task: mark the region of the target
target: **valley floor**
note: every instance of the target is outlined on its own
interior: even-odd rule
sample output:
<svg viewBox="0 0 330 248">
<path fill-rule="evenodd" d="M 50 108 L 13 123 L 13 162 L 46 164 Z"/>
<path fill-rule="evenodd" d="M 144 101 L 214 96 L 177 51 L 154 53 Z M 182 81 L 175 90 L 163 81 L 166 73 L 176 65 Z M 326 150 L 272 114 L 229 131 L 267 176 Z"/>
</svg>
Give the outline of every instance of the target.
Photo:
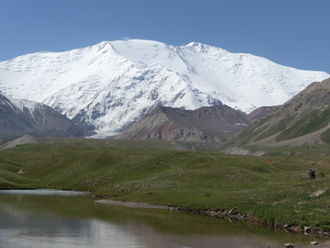
<svg viewBox="0 0 330 248">
<path fill-rule="evenodd" d="M 227 155 L 216 152 L 194 152 L 174 150 L 172 144 L 164 142 L 145 142 L 73 139 L 41 139 L 39 144 L 23 145 L 0 152 L 0 188 L 50 188 L 89 191 L 99 198 L 111 198 L 115 200 L 137 202 L 143 202 L 152 204 L 179 207 L 188 211 L 196 209 L 218 213 L 233 209 L 241 215 L 252 216 L 264 224 L 270 226 L 280 226 L 286 225 L 303 230 L 303 226 L 310 226 L 314 232 L 322 231 L 330 231 L 330 217 L 329 213 L 330 201 L 330 156 L 326 153 L 318 153 L 312 149 L 307 152 L 302 148 L 285 154 L 279 152 L 267 157 L 260 157 Z M 318 175 L 316 180 L 310 180 L 306 172 L 311 168 L 315 169 Z"/>
</svg>

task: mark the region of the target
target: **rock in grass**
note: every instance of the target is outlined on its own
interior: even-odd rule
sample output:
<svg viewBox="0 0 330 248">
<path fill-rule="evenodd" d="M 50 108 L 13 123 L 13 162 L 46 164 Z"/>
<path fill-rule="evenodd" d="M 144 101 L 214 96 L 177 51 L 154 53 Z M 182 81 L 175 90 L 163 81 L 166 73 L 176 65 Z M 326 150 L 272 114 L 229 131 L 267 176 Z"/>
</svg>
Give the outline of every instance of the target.
<svg viewBox="0 0 330 248">
<path fill-rule="evenodd" d="M 290 226 L 286 229 L 288 230 L 292 232 L 293 232 L 297 233 L 302 232 L 302 228 L 299 226 L 297 226 L 293 225 L 295 226 Z"/>
<path fill-rule="evenodd" d="M 290 243 L 286 243 L 285 242 L 284 247 L 289 248 L 294 248 L 295 247 L 294 244 Z"/>
<path fill-rule="evenodd" d="M 329 188 L 322 188 L 324 189 L 320 189 L 310 194 L 311 199 L 312 198 L 315 198 L 320 196 L 325 193 L 328 189 Z"/>
<path fill-rule="evenodd" d="M 316 241 L 311 241 L 310 244 L 313 245 L 318 245 L 320 243 Z"/>
<path fill-rule="evenodd" d="M 305 233 L 307 233 L 311 231 L 311 227 L 309 226 L 304 226 L 303 228 Z"/>
</svg>

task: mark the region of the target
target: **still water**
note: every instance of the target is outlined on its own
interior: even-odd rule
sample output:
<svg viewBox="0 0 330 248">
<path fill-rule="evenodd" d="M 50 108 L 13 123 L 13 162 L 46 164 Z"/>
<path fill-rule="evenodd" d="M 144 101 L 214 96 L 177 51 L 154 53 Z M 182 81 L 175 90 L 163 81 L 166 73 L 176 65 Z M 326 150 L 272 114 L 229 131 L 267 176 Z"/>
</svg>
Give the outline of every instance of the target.
<svg viewBox="0 0 330 248">
<path fill-rule="evenodd" d="M 0 248 L 74 248 L 78 247 L 105 248 L 143 248 L 186 248 L 190 247 L 199 248 L 227 247 L 232 248 L 271 248 L 283 247 L 283 244 L 288 242 L 295 243 L 297 247 L 308 247 L 309 242 L 315 238 L 278 231 L 272 231 L 261 228 L 240 223 L 231 223 L 213 218 L 170 212 L 166 210 L 133 209 L 122 207 L 112 207 L 94 203 L 92 199 L 80 193 L 38 190 L 39 191 L 0 191 Z M 327 247 L 320 244 L 318 247 Z"/>
</svg>

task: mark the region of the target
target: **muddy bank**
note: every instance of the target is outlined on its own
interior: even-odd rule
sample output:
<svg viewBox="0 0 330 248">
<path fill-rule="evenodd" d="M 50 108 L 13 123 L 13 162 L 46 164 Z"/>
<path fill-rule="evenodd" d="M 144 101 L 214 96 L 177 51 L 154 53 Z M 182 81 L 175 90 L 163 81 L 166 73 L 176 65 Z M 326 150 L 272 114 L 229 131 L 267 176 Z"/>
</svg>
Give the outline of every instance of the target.
<svg viewBox="0 0 330 248">
<path fill-rule="evenodd" d="M 230 221 L 241 221 L 252 224 L 262 225 L 268 228 L 276 229 L 280 229 L 286 231 L 297 233 L 310 234 L 314 234 L 326 237 L 330 237 L 330 230 L 324 230 L 316 227 L 312 227 L 308 225 L 304 226 L 294 225 L 295 224 L 278 223 L 275 221 L 270 222 L 270 221 L 261 220 L 255 217 L 248 214 L 237 212 L 237 208 L 229 209 L 223 209 L 215 210 L 205 209 L 187 208 L 173 207 L 169 207 L 169 210 L 197 214 L 219 218 L 226 219 Z"/>
<path fill-rule="evenodd" d="M 95 200 L 95 203 L 105 204 L 108 205 L 128 207 L 133 208 L 156 209 L 162 209 L 172 211 L 203 215 L 217 218 L 226 219 L 230 221 L 241 221 L 247 223 L 260 225 L 264 226 L 268 228 L 277 229 L 296 233 L 311 234 L 322 236 L 328 238 L 330 237 L 330 230 L 323 230 L 316 227 L 307 226 L 301 226 L 290 224 L 277 223 L 276 221 L 271 222 L 262 220 L 248 214 L 238 212 L 237 208 L 212 210 L 208 209 L 188 208 L 178 207 L 174 206 L 158 205 L 153 205 L 148 203 L 128 202 L 119 201 L 107 199 L 103 199 L 101 200 Z"/>
</svg>

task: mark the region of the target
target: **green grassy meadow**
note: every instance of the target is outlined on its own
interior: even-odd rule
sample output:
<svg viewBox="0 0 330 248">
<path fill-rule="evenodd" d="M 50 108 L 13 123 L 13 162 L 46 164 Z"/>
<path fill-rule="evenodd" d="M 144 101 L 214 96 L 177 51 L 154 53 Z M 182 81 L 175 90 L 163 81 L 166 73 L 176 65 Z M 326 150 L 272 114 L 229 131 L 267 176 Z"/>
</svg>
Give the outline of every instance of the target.
<svg viewBox="0 0 330 248">
<path fill-rule="evenodd" d="M 316 228 L 330 230 L 330 158 L 327 147 L 319 148 L 310 147 L 292 148 L 292 151 L 275 150 L 267 156 L 261 157 L 227 155 L 217 152 L 195 152 L 174 150 L 172 144 L 164 142 L 146 142 L 70 139 L 41 139 L 42 144 L 22 145 L 13 149 L 4 150 L 0 152 L 0 188 L 51 188 L 90 191 L 98 197 L 112 197 L 118 200 L 144 202 L 194 208 L 211 209 L 230 209 L 236 207 L 240 213 L 247 213 L 267 222 L 300 225 L 310 225 Z M 318 172 L 317 180 L 311 181 L 308 177 L 307 172 L 308 168 L 314 168 Z M 310 197 L 310 194 L 321 189 L 326 191 L 318 197 Z M 24 174 L 19 174 L 18 170 L 23 170 Z"/>
</svg>

